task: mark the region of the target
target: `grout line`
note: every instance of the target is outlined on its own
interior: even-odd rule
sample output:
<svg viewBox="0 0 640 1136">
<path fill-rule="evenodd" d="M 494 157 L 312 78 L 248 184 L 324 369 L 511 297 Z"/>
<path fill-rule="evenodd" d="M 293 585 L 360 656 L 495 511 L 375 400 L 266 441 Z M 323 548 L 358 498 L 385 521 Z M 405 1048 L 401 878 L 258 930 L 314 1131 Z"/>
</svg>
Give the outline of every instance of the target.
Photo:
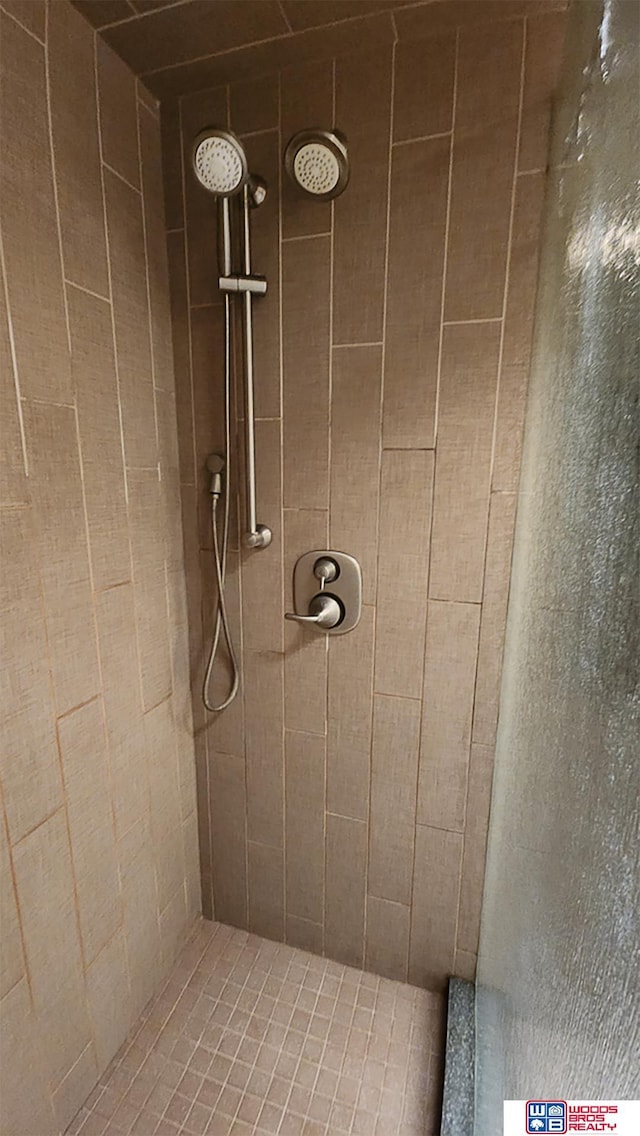
<svg viewBox="0 0 640 1136">
<path fill-rule="evenodd" d="M 238 135 L 242 140 L 255 138 L 270 134 L 278 134 L 279 132 L 278 125 L 274 126 L 266 127 L 250 131 L 243 132 Z"/>
<path fill-rule="evenodd" d="M 166 235 L 175 234 L 184 232 L 184 225 L 174 228 L 170 228 L 165 230 Z"/>
<path fill-rule="evenodd" d="M 6 8 L 4 4 L 0 4 L 0 9 L 4 15 L 10 19 L 15 24 L 25 33 L 36 42 L 44 49 L 46 55 L 46 46 L 45 41 L 38 36 L 29 28 L 20 21 L 11 11 Z"/>
<path fill-rule="evenodd" d="M 284 22 L 287 28 L 289 33 L 294 34 L 294 30 L 288 17 L 285 9 L 282 0 L 278 0 L 278 7 Z"/>
<path fill-rule="evenodd" d="M 501 315 L 496 317 L 492 317 L 462 320 L 447 320 L 443 321 L 443 327 L 449 327 L 473 325 L 482 325 L 487 324 L 500 323 L 503 317 Z"/>
<path fill-rule="evenodd" d="M 16 914 L 21 944 L 23 973 L 14 985 L 25 977 L 31 1006 L 35 1011 L 35 1002 L 31 975 L 28 963 L 26 944 L 26 936 L 14 861 L 14 850 L 20 842 L 11 843 L 9 827 L 4 797 L 0 795 L 0 825 L 4 825 L 7 854 L 16 910 Z M 59 806 L 50 816 L 54 815 L 63 806 Z M 25 833 L 21 839 L 25 838 L 30 833 Z M 9 991 L 2 993 L 4 998 Z M 46 817 L 42 823 L 51 817 Z"/>
<path fill-rule="evenodd" d="M 384 340 L 379 341 L 364 341 L 348 343 L 333 343 L 331 347 L 335 350 L 340 349 L 371 347 L 384 347 Z"/>
<path fill-rule="evenodd" d="M 109 298 L 94 291 L 84 286 L 69 278 L 65 274 L 64 281 L 65 284 L 85 293 L 108 304 L 110 303 Z"/>
<path fill-rule="evenodd" d="M 392 144 L 393 148 L 401 147 L 423 142 L 445 138 L 450 138 L 452 135 L 452 130 L 449 131 L 437 132 L 425 135 L 395 140 Z"/>
<path fill-rule="evenodd" d="M 21 395 L 21 403 L 31 405 L 51 407 L 58 407 L 68 409 L 74 409 L 76 405 L 72 402 L 64 402 L 49 400 L 42 398 L 37 398 L 25 395 Z"/>
<path fill-rule="evenodd" d="M 141 187 L 137 187 L 131 182 L 114 167 L 107 162 L 103 157 L 102 159 L 102 165 L 112 174 L 137 194 L 142 197 L 142 192 Z M 137 113 L 135 118 L 138 118 Z"/>
<path fill-rule="evenodd" d="M 308 233 L 286 237 L 281 237 L 281 242 L 282 244 L 329 237 L 330 239 L 332 236 L 332 230 L 328 230 L 317 233 Z"/>
<path fill-rule="evenodd" d="M 23 397 L 21 393 L 15 337 L 8 286 L 8 280 L 2 235 L 0 231 L 0 273 L 2 280 L 6 311 L 6 319 L 13 376 L 14 390 L 20 435 L 24 471 L 25 477 L 29 478 L 29 464 L 22 401 Z"/>
<path fill-rule="evenodd" d="M 102 39 L 102 33 L 107 29 L 118 26 L 130 24 L 143 20 L 148 16 L 156 12 L 160 9 L 154 8 L 147 11 L 139 12 L 133 8 L 128 0 L 126 0 L 132 11 L 132 15 L 119 20 L 108 22 L 101 25 L 95 29 Z M 163 5 L 163 10 L 180 7 L 190 3 L 190 0 L 174 0 Z"/>
</svg>

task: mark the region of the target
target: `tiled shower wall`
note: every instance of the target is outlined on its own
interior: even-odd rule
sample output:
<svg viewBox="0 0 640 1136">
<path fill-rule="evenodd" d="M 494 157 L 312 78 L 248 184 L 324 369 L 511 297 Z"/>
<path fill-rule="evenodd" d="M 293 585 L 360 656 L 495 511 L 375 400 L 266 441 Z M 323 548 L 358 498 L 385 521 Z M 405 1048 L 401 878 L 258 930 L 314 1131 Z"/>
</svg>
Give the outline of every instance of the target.
<svg viewBox="0 0 640 1136">
<path fill-rule="evenodd" d="M 502 653 L 532 319 L 550 101 L 565 16 L 557 5 L 487 4 L 439 3 L 398 24 L 399 40 L 374 52 L 324 59 L 187 96 L 163 110 L 178 417 L 194 699 L 204 909 L 218 919 L 399 979 L 440 989 L 449 973 L 474 976 Z M 214 592 L 205 457 L 222 446 L 221 309 L 216 284 L 215 205 L 191 174 L 190 151 L 195 132 L 209 124 L 229 124 L 245 141 L 252 169 L 268 178 L 269 198 L 253 216 L 254 270 L 268 275 L 269 295 L 255 304 L 258 518 L 273 528 L 274 541 L 266 552 L 241 552 L 235 519 L 227 593 L 243 663 L 243 695 L 216 720 L 204 715 L 200 694 Z M 295 561 L 306 550 L 325 547 L 348 550 L 362 563 L 364 610 L 356 632 L 330 639 L 285 622 Z M 283 146 L 296 129 L 335 124 L 349 136 L 350 187 L 333 205 L 299 198 L 280 172 Z M 232 478 L 237 487 L 238 457 L 234 451 Z"/>
<path fill-rule="evenodd" d="M 48 1136 L 63 1130 L 166 973 L 200 905 L 194 772 L 174 402 L 157 107 L 123 64 L 101 44 L 76 10 L 60 0 L 53 5 L 2 3 L 1 109 L 3 146 L 0 203 L 3 253 L 1 335 L 2 410 L 0 683 L 1 881 L 2 1131 L 15 1136 Z"/>
</svg>

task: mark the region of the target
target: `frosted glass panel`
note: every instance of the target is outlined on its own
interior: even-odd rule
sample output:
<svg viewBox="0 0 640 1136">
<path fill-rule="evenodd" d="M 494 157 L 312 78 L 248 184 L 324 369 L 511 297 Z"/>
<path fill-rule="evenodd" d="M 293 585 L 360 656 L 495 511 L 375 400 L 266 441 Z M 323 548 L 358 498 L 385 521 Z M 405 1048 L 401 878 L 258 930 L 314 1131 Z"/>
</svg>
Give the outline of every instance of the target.
<svg viewBox="0 0 640 1136">
<path fill-rule="evenodd" d="M 576 3 L 571 16 L 562 88 L 555 118 L 531 385 L 508 624 L 478 971 L 476 1136 L 496 1136 L 504 1097 L 640 1098 L 638 824 L 640 763 L 639 626 L 638 352 L 640 251 L 638 116 L 639 5 L 628 0 Z"/>
</svg>

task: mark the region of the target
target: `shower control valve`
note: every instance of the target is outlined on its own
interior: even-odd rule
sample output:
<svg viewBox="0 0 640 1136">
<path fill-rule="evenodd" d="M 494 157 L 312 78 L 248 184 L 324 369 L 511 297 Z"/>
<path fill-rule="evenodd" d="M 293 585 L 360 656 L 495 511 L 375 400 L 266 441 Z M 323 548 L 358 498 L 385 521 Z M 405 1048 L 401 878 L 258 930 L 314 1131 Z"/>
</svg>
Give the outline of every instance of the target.
<svg viewBox="0 0 640 1136">
<path fill-rule="evenodd" d="M 289 612 L 285 613 L 285 619 L 308 624 L 314 624 L 321 628 L 331 629 L 337 626 L 342 620 L 344 616 L 344 609 L 338 600 L 333 596 L 322 592 L 313 597 L 309 605 L 309 614 L 305 615 Z"/>
<path fill-rule="evenodd" d="M 339 551 L 316 550 L 303 554 L 295 564 L 293 576 L 294 611 L 286 613 L 285 618 L 332 635 L 342 635 L 356 627 L 360 619 L 362 602 L 362 584 L 360 568 L 356 559 L 349 554 Z"/>
</svg>

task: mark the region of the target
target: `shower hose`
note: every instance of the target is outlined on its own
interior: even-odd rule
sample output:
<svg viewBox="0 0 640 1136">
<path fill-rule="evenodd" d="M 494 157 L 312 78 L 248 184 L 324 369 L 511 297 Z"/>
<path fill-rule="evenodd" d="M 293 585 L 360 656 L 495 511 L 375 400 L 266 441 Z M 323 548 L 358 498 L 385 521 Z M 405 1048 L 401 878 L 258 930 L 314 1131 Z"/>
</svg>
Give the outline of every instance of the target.
<svg viewBox="0 0 640 1136">
<path fill-rule="evenodd" d="M 222 490 L 222 482 L 215 491 L 211 490 L 211 522 L 217 594 L 215 624 L 203 686 L 203 702 L 208 711 L 218 713 L 228 707 L 237 695 L 240 683 L 239 666 L 229 622 L 225 590 L 227 555 L 229 531 L 230 498 L 231 372 L 231 303 L 229 295 L 224 295 L 224 349 L 225 451 L 226 464 L 224 486 L 224 508 L 221 543 L 218 525 L 218 505 Z M 211 701 L 209 690 L 222 632 L 226 642 L 232 674 L 230 692 L 223 701 L 217 704 Z"/>
</svg>

